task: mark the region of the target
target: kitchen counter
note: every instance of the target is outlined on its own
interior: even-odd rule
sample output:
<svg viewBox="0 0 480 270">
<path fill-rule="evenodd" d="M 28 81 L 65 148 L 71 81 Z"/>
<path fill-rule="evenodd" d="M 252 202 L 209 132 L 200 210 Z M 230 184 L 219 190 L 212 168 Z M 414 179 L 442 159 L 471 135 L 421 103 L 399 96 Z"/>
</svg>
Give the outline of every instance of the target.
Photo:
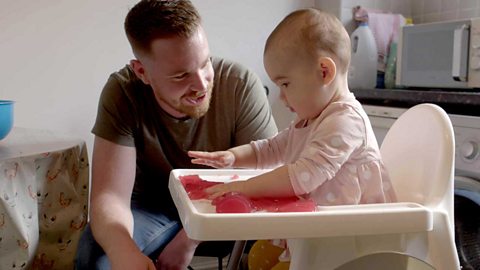
<svg viewBox="0 0 480 270">
<path fill-rule="evenodd" d="M 407 108 L 420 103 L 433 103 L 442 107 L 447 113 L 467 115 L 480 116 L 480 90 L 472 91 L 452 91 L 433 89 L 364 89 L 351 90 L 359 101 L 363 104 L 396 107 Z"/>
</svg>

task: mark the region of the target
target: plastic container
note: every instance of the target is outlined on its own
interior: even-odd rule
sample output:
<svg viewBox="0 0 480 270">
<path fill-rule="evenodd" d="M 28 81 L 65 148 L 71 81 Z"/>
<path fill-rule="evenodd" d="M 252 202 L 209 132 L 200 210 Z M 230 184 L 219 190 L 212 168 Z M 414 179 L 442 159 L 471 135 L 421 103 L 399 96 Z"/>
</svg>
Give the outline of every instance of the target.
<svg viewBox="0 0 480 270">
<path fill-rule="evenodd" d="M 351 35 L 351 44 L 352 48 L 351 63 L 349 69 L 348 77 L 349 87 L 353 89 L 373 89 L 377 84 L 377 66 L 378 52 L 375 39 L 371 30 L 366 22 L 362 22 Z"/>
<path fill-rule="evenodd" d="M 396 87 L 396 72 L 397 52 L 397 43 L 393 42 L 390 44 L 390 48 L 386 66 L 385 77 L 385 87 L 391 89 L 392 89 Z"/>
<path fill-rule="evenodd" d="M 13 109 L 14 105 L 14 101 L 8 100 L 0 100 L 0 140 L 4 139 L 10 132 L 13 126 L 13 122 L 14 114 Z"/>
</svg>

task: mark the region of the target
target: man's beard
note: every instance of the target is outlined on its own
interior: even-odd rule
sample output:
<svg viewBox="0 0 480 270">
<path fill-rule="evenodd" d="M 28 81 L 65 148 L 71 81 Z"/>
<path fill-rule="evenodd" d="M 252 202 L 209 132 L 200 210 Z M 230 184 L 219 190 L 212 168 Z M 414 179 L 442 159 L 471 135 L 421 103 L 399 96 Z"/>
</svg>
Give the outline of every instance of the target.
<svg viewBox="0 0 480 270">
<path fill-rule="evenodd" d="M 209 108 L 211 100 L 212 94 L 213 83 L 209 83 L 204 99 L 201 104 L 202 105 L 196 106 L 192 106 L 184 105 L 184 104 L 180 102 L 175 106 L 174 106 L 176 110 L 187 115 L 192 118 L 197 119 L 205 115 L 207 112 Z"/>
</svg>

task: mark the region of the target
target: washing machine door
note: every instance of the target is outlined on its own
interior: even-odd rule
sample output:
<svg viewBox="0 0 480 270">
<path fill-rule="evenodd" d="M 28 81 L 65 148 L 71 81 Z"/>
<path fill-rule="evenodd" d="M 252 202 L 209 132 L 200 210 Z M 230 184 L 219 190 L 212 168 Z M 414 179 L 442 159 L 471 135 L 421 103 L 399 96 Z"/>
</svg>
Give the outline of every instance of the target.
<svg viewBox="0 0 480 270">
<path fill-rule="evenodd" d="M 455 208 L 454 212 L 455 216 L 455 239 L 460 262 L 462 269 L 480 269 L 480 215 L 477 213 L 480 213 L 480 179 L 474 179 L 462 176 L 455 176 L 455 198 L 454 200 Z"/>
</svg>

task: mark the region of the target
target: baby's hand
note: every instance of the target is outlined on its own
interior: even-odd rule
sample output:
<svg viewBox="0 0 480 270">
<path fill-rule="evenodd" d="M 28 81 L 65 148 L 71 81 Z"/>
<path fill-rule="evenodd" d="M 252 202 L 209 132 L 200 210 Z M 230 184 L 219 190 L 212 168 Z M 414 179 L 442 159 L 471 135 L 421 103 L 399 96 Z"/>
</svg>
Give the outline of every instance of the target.
<svg viewBox="0 0 480 270">
<path fill-rule="evenodd" d="M 233 153 L 229 151 L 204 152 L 200 151 L 188 151 L 188 156 L 194 158 L 190 161 L 194 164 L 197 164 L 210 166 L 216 168 L 228 168 L 232 167 L 235 161 L 235 157 Z"/>
<path fill-rule="evenodd" d="M 212 186 L 204 190 L 208 194 L 209 194 L 208 198 L 213 200 L 214 199 L 223 195 L 230 192 L 236 192 L 244 194 L 245 192 L 245 185 L 247 181 L 236 181 L 227 183 L 223 184 L 219 184 L 214 186 Z"/>
</svg>

